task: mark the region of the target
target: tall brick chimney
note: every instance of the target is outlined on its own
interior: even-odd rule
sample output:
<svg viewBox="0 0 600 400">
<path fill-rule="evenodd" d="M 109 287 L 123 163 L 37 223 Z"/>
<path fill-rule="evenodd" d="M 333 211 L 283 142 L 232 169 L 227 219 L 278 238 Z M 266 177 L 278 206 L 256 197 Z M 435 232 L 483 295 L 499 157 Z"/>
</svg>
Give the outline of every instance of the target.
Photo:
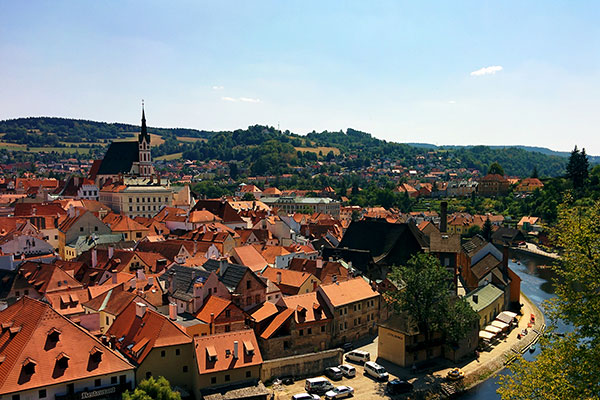
<svg viewBox="0 0 600 400">
<path fill-rule="evenodd" d="M 444 233 L 447 232 L 447 202 L 443 200 L 440 204 L 440 212 L 441 210 L 440 217 L 440 232 Z"/>
</svg>

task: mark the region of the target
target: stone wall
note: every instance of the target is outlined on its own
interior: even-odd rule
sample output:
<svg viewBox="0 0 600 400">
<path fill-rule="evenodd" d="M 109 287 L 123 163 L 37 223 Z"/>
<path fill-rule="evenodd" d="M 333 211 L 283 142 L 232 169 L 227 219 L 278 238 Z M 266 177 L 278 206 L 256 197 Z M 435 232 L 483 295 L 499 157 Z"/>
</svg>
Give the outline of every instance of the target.
<svg viewBox="0 0 600 400">
<path fill-rule="evenodd" d="M 343 349 L 333 349 L 320 352 L 281 358 L 265 361 L 262 364 L 260 377 L 263 382 L 267 382 L 280 377 L 287 377 L 292 376 L 296 379 L 323 374 L 326 367 L 342 365 Z"/>
</svg>

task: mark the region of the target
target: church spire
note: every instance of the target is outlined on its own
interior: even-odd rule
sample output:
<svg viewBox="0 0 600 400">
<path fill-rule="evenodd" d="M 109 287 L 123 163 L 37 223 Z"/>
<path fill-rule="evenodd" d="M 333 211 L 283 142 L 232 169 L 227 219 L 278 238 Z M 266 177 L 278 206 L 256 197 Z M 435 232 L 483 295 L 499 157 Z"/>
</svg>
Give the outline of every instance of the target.
<svg viewBox="0 0 600 400">
<path fill-rule="evenodd" d="M 144 139 L 145 140 L 149 143 L 150 143 L 150 136 L 148 135 L 146 123 L 144 106 L 144 102 L 142 99 L 142 118 L 141 123 L 142 123 L 141 127 L 141 131 L 139 136 L 139 140 L 141 143 Z"/>
</svg>

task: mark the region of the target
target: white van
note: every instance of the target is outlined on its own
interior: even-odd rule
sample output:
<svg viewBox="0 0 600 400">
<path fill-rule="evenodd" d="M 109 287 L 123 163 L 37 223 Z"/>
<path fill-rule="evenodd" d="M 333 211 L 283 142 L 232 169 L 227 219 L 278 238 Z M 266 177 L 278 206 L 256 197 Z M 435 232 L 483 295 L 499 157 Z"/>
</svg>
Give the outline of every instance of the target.
<svg viewBox="0 0 600 400">
<path fill-rule="evenodd" d="M 366 362 L 370 360 L 370 353 L 365 351 L 357 350 L 353 350 L 346 354 L 346 360 L 348 361 L 352 361 L 360 363 L 362 363 Z"/>
<path fill-rule="evenodd" d="M 364 368 L 365 374 L 367 374 L 378 380 L 383 380 L 387 381 L 389 376 L 387 372 L 384 367 L 374 362 L 368 361 L 369 362 L 365 362 Z"/>
<path fill-rule="evenodd" d="M 330 390 L 334 387 L 332 383 L 327 379 L 322 377 L 312 378 L 306 379 L 305 389 L 308 393 L 312 393 L 323 394 Z"/>
</svg>

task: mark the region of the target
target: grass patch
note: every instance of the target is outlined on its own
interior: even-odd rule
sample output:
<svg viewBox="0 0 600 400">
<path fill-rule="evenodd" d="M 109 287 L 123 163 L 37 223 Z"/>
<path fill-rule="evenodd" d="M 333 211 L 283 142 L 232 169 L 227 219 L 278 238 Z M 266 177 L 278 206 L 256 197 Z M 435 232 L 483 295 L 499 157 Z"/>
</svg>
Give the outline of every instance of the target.
<svg viewBox="0 0 600 400">
<path fill-rule="evenodd" d="M 172 160 L 181 159 L 183 153 L 181 152 L 177 153 L 175 153 L 162 156 L 156 158 L 156 160 L 168 160 L 166 161 Z"/>
<path fill-rule="evenodd" d="M 166 141 L 159 135 L 150 133 L 151 141 L 151 145 L 153 146 L 157 146 L 162 144 Z M 131 133 L 128 133 L 128 136 L 121 139 L 119 139 L 123 141 L 136 140 L 138 139 L 139 132 L 135 132 Z"/>
<path fill-rule="evenodd" d="M 179 137 L 176 137 L 178 141 L 190 143 L 201 142 L 207 142 L 208 140 L 204 138 L 187 137 L 181 136 L 177 136 Z"/>
<path fill-rule="evenodd" d="M 340 154 L 340 150 L 338 148 L 332 147 L 327 147 L 321 146 L 319 147 L 314 148 L 308 147 L 296 147 L 294 148 L 298 151 L 307 152 L 311 152 L 317 154 L 319 154 L 321 151 L 324 157 L 327 153 L 328 154 L 331 150 L 335 156 Z"/>
</svg>

